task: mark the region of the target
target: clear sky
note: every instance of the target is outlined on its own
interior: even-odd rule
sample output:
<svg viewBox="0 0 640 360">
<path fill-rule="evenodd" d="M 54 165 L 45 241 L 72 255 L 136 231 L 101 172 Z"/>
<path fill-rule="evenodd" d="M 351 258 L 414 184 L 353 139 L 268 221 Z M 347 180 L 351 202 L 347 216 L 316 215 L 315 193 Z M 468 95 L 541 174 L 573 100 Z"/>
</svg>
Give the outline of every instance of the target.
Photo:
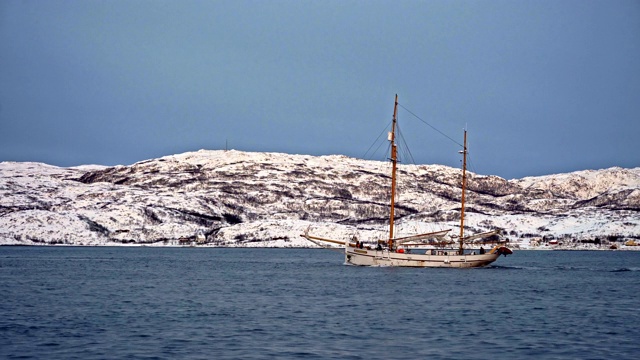
<svg viewBox="0 0 640 360">
<path fill-rule="evenodd" d="M 279 1 L 47 0 L 4 0 L 0 2 L 0 161 L 36 161 L 62 166 L 86 164 L 125 165 L 147 159 L 194 150 L 231 148 L 248 151 L 272 151 L 310 155 L 341 154 L 361 158 L 392 118 L 394 94 L 398 93 L 401 105 L 458 142 L 462 142 L 462 129 L 467 126 L 473 171 L 510 178 L 619 166 L 640 167 L 640 1 L 601 0 L 467 1 Z M 458 146 L 401 108 L 398 119 L 416 163 L 459 166 Z"/>
</svg>

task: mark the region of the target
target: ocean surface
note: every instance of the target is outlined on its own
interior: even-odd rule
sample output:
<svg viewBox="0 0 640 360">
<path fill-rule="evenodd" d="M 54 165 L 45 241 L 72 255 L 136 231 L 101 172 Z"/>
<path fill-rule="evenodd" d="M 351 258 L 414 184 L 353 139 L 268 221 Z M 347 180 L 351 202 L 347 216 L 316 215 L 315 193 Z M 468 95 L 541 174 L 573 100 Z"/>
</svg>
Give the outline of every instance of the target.
<svg viewBox="0 0 640 360">
<path fill-rule="evenodd" d="M 367 268 L 343 265 L 343 254 L 328 250 L 117 247 L 0 247 L 0 359 L 15 359 L 345 359 L 637 359 L 640 355 L 640 252 L 588 251 L 518 251 L 513 255 L 499 259 L 494 266 L 478 269 Z"/>
</svg>

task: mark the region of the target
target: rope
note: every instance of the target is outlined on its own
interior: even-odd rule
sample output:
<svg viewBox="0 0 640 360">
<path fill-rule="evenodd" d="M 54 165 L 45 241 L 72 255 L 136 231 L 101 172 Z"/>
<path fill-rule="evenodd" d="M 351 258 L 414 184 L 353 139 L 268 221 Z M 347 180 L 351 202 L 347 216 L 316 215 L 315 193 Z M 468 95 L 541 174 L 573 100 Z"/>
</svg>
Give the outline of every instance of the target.
<svg viewBox="0 0 640 360">
<path fill-rule="evenodd" d="M 306 238 L 308 240 L 324 249 L 329 250 L 336 251 L 342 253 L 344 253 L 344 248 L 336 248 L 331 246 L 325 245 L 325 244 L 318 241 L 316 241 L 312 239 Z"/>
<path fill-rule="evenodd" d="M 461 147 L 465 147 L 464 146 L 438 129 L 433 126 L 415 114 L 410 110 L 405 107 L 401 104 L 398 104 L 399 106 L 408 112 L 422 122 L 433 129 L 434 130 L 450 140 Z"/>
<path fill-rule="evenodd" d="M 368 149 L 363 156 L 364 159 L 367 159 L 367 155 L 372 148 L 373 148 L 380 138 L 387 130 L 391 121 L 390 121 L 378 136 L 371 145 Z M 381 142 L 376 149 L 372 154 L 372 156 L 378 151 L 382 144 Z"/>
<path fill-rule="evenodd" d="M 403 145 L 401 148 L 401 150 L 406 158 L 411 160 L 411 163 L 415 165 L 416 163 L 414 158 L 406 141 L 406 139 L 400 129 L 399 123 L 397 127 L 399 137 Z"/>
</svg>

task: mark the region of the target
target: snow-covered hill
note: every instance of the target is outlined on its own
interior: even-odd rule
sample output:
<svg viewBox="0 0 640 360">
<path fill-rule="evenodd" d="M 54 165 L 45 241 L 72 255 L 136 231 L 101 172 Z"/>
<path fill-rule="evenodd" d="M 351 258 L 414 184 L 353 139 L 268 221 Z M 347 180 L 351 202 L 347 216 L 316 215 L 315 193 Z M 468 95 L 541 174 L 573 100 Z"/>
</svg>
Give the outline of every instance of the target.
<svg viewBox="0 0 640 360">
<path fill-rule="evenodd" d="M 179 238 L 195 240 L 198 233 L 205 244 L 219 246 L 269 246 L 288 247 L 311 246 L 298 235 L 311 225 L 316 235 L 346 239 L 356 234 L 365 241 L 386 237 L 389 196 L 389 163 L 336 156 L 313 156 L 232 151 L 209 151 L 201 150 L 141 162 L 128 166 L 102 167 L 93 165 L 71 168 L 61 168 L 38 163 L 0 162 L 0 244 L 66 244 L 89 245 L 140 244 L 170 245 L 179 243 Z M 498 227 L 514 245 L 528 246 L 534 238 L 539 244 L 553 238 L 568 244 L 596 241 L 600 243 L 640 237 L 640 169 L 611 168 L 512 180 L 507 180 L 494 176 L 469 175 L 466 233 L 485 231 Z M 460 170 L 438 165 L 398 165 L 397 235 L 448 229 L 459 232 Z"/>
</svg>

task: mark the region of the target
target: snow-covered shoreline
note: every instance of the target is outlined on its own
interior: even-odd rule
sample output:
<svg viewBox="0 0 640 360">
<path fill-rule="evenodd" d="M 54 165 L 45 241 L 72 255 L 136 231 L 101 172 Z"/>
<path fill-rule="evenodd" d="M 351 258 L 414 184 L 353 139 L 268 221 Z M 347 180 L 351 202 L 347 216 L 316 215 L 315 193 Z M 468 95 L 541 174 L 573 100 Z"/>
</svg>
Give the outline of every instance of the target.
<svg viewBox="0 0 640 360">
<path fill-rule="evenodd" d="M 234 247 L 314 247 L 299 236 L 309 226 L 317 236 L 348 239 L 355 235 L 362 240 L 372 242 L 386 237 L 386 214 L 388 210 L 388 163 L 360 160 L 337 155 L 318 156 L 202 150 L 139 162 L 130 166 L 105 167 L 96 165 L 64 168 L 38 163 L 0 162 L 0 245 L 168 246 L 200 240 L 199 246 Z M 503 229 L 503 237 L 515 248 L 560 248 L 552 242 L 563 243 L 562 250 L 589 248 L 596 243 L 602 247 L 616 244 L 620 250 L 626 240 L 640 240 L 640 169 L 612 168 L 510 180 L 470 173 L 466 233 L 474 233 L 496 228 Z M 439 165 L 400 165 L 397 235 L 452 229 L 451 234 L 459 232 L 459 182 L 460 170 Z"/>
<path fill-rule="evenodd" d="M 201 244 L 194 244 L 180 245 L 177 241 L 173 241 L 167 244 L 161 243 L 139 244 L 125 244 L 109 243 L 89 245 L 67 244 L 35 243 L 30 244 L 24 243 L 14 243 L 16 244 L 6 243 L 0 244 L 0 247 L 106 247 L 143 247 L 166 248 L 223 249 L 298 249 L 327 250 L 312 244 L 305 246 L 269 246 L 257 245 L 253 246 L 239 245 L 226 246 L 210 244 L 211 243 Z M 520 251 L 640 251 L 640 246 L 625 246 L 623 245 L 615 249 L 612 249 L 606 246 L 594 247 L 574 247 L 552 246 L 528 247 L 515 247 L 511 249 L 515 252 Z M 414 251 L 420 252 L 425 250 L 434 249 L 436 247 L 425 247 Z M 340 250 L 341 248 L 333 245 L 330 249 Z M 511 244 L 506 245 L 511 247 Z"/>
</svg>

